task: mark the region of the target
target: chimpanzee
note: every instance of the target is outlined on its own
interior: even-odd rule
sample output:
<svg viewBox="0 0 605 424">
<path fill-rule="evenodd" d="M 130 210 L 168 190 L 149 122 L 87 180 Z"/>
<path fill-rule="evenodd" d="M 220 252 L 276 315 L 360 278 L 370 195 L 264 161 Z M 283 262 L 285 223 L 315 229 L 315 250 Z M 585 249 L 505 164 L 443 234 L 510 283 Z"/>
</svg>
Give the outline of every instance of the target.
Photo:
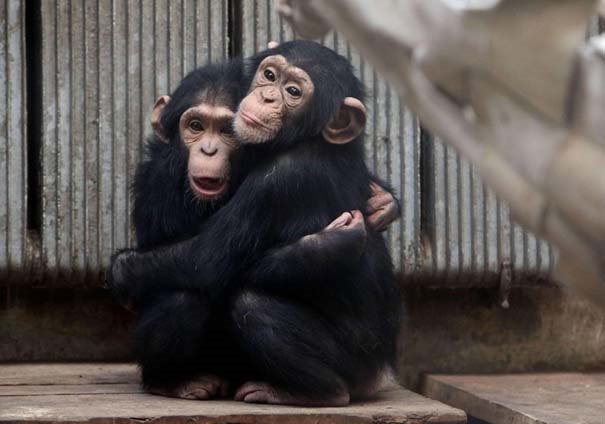
<svg viewBox="0 0 605 424">
<path fill-rule="evenodd" d="M 390 259 L 383 240 L 371 227 L 366 232 L 360 212 L 370 195 L 370 176 L 363 160 L 362 132 L 365 120 L 361 86 L 347 60 L 326 48 L 310 42 L 292 41 L 254 56 L 246 65 L 243 79 L 249 90 L 236 113 L 234 129 L 243 144 L 240 167 L 246 167 L 242 183 L 229 202 L 194 230 L 196 235 L 182 242 L 146 252 L 127 251 L 113 258 L 109 279 L 120 296 L 142 306 L 168 298 L 191 311 L 191 318 L 201 315 L 197 306 L 206 305 L 210 319 L 199 319 L 195 334 L 208 333 L 204 342 L 211 352 L 232 353 L 227 365 L 241 364 L 241 374 L 249 381 L 239 387 L 235 398 L 250 402 L 289 403 L 309 405 L 344 405 L 353 397 L 364 397 L 375 391 L 383 374 L 394 360 L 400 302 Z M 178 113 L 161 113 L 168 140 L 174 140 Z M 175 331 L 179 335 L 184 320 L 174 321 L 167 317 Z M 218 358 L 212 354 L 192 359 L 201 362 Z M 213 390 L 224 391 L 220 379 L 215 379 Z M 205 188 L 219 191 L 220 179 Z M 161 316 L 162 306 L 155 304 L 150 310 Z M 343 225 L 351 231 L 331 231 Z M 328 224 L 346 210 L 351 212 Z M 199 352 L 199 346 L 192 342 L 192 351 Z M 146 331 L 146 336 L 153 339 L 154 331 Z M 183 336 L 189 340 L 191 325 Z"/>
</svg>

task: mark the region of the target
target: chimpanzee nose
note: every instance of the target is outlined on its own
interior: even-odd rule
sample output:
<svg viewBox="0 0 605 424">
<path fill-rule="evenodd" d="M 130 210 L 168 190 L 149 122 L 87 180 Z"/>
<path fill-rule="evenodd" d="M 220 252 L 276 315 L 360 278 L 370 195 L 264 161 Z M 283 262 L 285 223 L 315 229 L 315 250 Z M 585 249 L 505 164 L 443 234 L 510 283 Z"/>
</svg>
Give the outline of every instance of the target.
<svg viewBox="0 0 605 424">
<path fill-rule="evenodd" d="M 218 150 L 218 149 L 216 146 L 212 145 L 203 145 L 201 146 L 201 150 L 205 155 L 210 156 L 212 156 L 216 154 Z"/>
<path fill-rule="evenodd" d="M 277 90 L 273 88 L 269 88 L 271 89 L 264 90 L 262 93 L 263 102 L 266 103 L 273 103 L 277 100 L 278 94 Z"/>
</svg>

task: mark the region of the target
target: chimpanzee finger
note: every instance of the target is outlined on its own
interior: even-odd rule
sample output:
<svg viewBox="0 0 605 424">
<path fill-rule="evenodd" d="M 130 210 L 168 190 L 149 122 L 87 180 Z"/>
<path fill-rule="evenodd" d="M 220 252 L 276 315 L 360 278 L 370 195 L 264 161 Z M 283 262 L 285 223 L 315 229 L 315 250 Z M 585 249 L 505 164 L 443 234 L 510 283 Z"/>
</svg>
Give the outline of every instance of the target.
<svg viewBox="0 0 605 424">
<path fill-rule="evenodd" d="M 342 227 L 348 225 L 353 218 L 353 215 L 349 212 L 345 212 L 331 222 L 328 226 L 324 228 L 324 231 L 330 230 Z"/>
<path fill-rule="evenodd" d="M 351 222 L 349 222 L 349 225 L 353 225 L 355 223 L 359 222 L 363 222 L 364 218 L 362 212 L 358 210 L 354 210 L 350 212 L 349 212 L 351 216 Z"/>
<path fill-rule="evenodd" d="M 371 182 L 370 185 L 370 187 L 372 191 L 372 195 L 374 196 L 387 192 L 383 189 L 384 188 L 375 182 Z"/>
<path fill-rule="evenodd" d="M 399 209 L 397 203 L 392 200 L 385 205 L 368 216 L 368 222 L 371 227 L 377 231 L 382 231 L 386 230 L 391 223 L 397 219 L 399 213 Z"/>
<path fill-rule="evenodd" d="M 366 214 L 371 214 L 380 210 L 394 201 L 393 197 L 387 193 L 383 193 L 374 196 L 368 200 L 365 211 L 366 211 Z"/>
</svg>

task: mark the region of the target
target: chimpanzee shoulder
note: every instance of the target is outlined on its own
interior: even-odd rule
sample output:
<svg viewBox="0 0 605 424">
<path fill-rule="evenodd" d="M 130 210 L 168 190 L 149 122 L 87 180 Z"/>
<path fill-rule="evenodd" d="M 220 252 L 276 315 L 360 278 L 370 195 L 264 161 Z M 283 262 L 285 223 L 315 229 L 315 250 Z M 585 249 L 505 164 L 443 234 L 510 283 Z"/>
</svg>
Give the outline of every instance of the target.
<svg viewBox="0 0 605 424">
<path fill-rule="evenodd" d="M 138 247 L 144 250 L 180 240 L 194 234 L 204 216 L 204 211 L 191 200 L 191 196 L 187 191 L 186 173 L 187 155 L 180 146 L 166 143 L 155 136 L 150 136 L 145 147 L 145 158 L 137 167 L 132 188 L 134 200 L 133 219 Z"/>
</svg>

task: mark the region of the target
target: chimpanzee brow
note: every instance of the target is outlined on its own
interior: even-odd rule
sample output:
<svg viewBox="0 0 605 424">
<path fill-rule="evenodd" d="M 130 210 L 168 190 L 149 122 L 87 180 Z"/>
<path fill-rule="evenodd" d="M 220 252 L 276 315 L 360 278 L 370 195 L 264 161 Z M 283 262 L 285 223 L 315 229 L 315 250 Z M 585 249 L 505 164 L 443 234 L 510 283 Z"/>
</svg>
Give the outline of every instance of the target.
<svg viewBox="0 0 605 424">
<path fill-rule="evenodd" d="M 286 70 L 286 72 L 290 79 L 295 80 L 301 82 L 309 82 L 310 80 L 307 73 L 303 70 L 295 66 L 290 65 Z"/>
<path fill-rule="evenodd" d="M 189 109 L 186 113 L 187 116 L 194 114 L 202 117 L 209 120 L 221 121 L 230 122 L 234 116 L 234 112 L 228 108 L 224 106 L 211 106 L 202 104 L 194 108 Z"/>
</svg>

